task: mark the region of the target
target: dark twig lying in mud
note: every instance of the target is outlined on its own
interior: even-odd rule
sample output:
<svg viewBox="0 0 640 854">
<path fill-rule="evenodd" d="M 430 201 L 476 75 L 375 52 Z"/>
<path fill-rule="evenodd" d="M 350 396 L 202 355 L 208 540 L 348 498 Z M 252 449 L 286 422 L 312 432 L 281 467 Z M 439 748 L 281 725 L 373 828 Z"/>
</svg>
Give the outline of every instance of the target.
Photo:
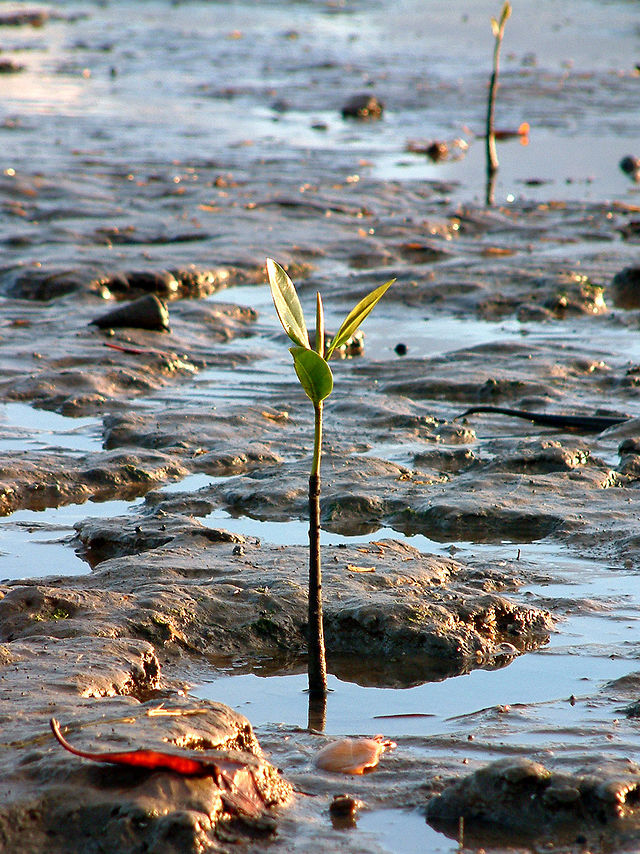
<svg viewBox="0 0 640 854">
<path fill-rule="evenodd" d="M 562 414 L 535 413 L 524 410 L 505 408 L 487 405 L 483 405 L 469 408 L 455 419 L 455 420 L 477 413 L 489 412 L 529 420 L 535 423 L 565 429 L 589 432 L 599 432 L 629 420 L 629 416 L 622 415 L 618 416 L 586 416 Z"/>
<path fill-rule="evenodd" d="M 255 782 L 255 778 L 250 767 L 244 762 L 227 758 L 197 758 L 170 753 L 142 749 L 124 752 L 89 752 L 73 747 L 62 735 L 59 723 L 56 719 L 50 718 L 50 727 L 57 741 L 69 752 L 76 756 L 97 762 L 128 766 L 154 771 L 168 771 L 190 777 L 212 777 L 218 787 L 227 806 L 234 811 L 253 817 L 260 815 L 264 807 L 264 802 Z M 250 780 L 250 789 L 246 792 L 239 789 L 235 775 L 240 771 L 248 772 Z"/>
</svg>

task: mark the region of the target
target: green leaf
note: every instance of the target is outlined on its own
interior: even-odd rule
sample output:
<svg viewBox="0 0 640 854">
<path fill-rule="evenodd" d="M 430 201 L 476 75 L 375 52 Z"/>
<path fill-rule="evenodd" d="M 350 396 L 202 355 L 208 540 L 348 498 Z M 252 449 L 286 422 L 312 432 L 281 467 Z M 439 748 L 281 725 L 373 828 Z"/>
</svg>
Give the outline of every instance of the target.
<svg viewBox="0 0 640 854">
<path fill-rule="evenodd" d="M 500 28 L 503 29 L 506 22 L 509 18 L 511 14 L 512 8 L 510 2 L 505 2 L 503 6 L 500 18 Z"/>
<path fill-rule="evenodd" d="M 348 341 L 395 280 L 396 279 L 392 279 L 373 291 L 357 304 L 344 321 L 328 348 L 325 357 L 328 360 L 336 348 L 341 346 Z"/>
<path fill-rule="evenodd" d="M 294 285 L 284 269 L 272 259 L 267 259 L 267 269 L 272 296 L 277 313 L 285 332 L 293 342 L 303 348 L 310 349 L 309 338 L 304 319 L 303 311 Z"/>
<path fill-rule="evenodd" d="M 495 17 L 491 17 L 490 22 L 493 36 L 497 38 L 499 34 L 500 28 L 499 24 Z"/>
<path fill-rule="evenodd" d="M 325 335 L 324 312 L 322 300 L 320 293 L 317 291 L 316 314 L 315 350 L 324 359 L 325 342 L 324 339 Z"/>
<path fill-rule="evenodd" d="M 313 350 L 300 347 L 291 347 L 290 351 L 294 360 L 294 367 L 299 380 L 306 394 L 314 404 L 318 404 L 332 393 L 333 385 L 333 376 L 330 368 L 325 359 Z"/>
</svg>

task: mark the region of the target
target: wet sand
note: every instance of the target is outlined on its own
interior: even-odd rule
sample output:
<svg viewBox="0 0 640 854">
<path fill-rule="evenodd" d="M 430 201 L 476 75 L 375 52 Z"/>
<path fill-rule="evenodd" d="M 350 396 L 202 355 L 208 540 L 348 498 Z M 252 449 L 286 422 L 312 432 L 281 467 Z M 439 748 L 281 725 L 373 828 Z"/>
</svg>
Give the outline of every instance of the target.
<svg viewBox="0 0 640 854">
<path fill-rule="evenodd" d="M 0 273 L 0 642 L 3 766 L 0 836 L 7 851 L 100 850 L 99 825 L 120 851 L 224 850 L 249 832 L 248 850 L 458 851 L 459 816 L 465 816 L 464 851 L 636 851 L 637 701 L 638 539 L 640 300 L 637 265 L 639 185 L 619 168 L 621 157 L 637 154 L 635 10 L 627 3 L 536 4 L 534 37 L 531 10 L 515 9 L 506 31 L 496 122 L 505 130 L 531 123 L 529 143 L 501 142 L 495 207 L 484 207 L 483 120 L 491 50 L 490 16 L 500 10 L 477 0 L 462 11 L 401 4 L 58 3 L 35 22 L 0 26 L 0 46 L 16 66 L 2 74 Z M 323 733 L 307 726 L 304 648 L 305 499 L 313 416 L 297 385 L 264 279 L 266 255 L 286 264 L 306 306 L 322 291 L 331 328 L 369 289 L 395 276 L 398 280 L 366 324 L 364 353 L 334 363 L 335 390 L 326 407 L 322 515 L 331 688 Z M 271 782 L 269 820 L 249 828 L 234 823 L 206 784 L 159 774 L 133 778 L 93 770 L 55 745 L 46 724 L 52 714 L 72 726 L 70 739 L 86 748 L 150 746 L 243 751 Z M 355 781 L 312 768 L 312 754 L 334 736 L 382 733 L 398 743 L 375 772 Z M 554 429 L 492 413 L 458 416 L 478 405 L 628 418 L 601 433 Z M 167 304 L 170 330 L 96 326 L 91 322 L 152 293 Z M 340 114 L 349 97 L 372 92 L 385 106 L 380 120 L 350 121 Z M 346 791 L 363 803 L 354 824 L 332 824 L 328 810 L 333 795 Z M 415 142 L 445 142 L 452 154 L 437 162 L 407 149 Z"/>
</svg>

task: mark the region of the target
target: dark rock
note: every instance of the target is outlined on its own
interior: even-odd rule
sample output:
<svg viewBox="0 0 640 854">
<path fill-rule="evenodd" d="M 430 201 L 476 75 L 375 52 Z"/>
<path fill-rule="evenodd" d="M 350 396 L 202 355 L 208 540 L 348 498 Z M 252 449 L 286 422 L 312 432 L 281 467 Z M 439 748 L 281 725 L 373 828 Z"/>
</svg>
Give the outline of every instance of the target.
<svg viewBox="0 0 640 854">
<path fill-rule="evenodd" d="M 421 241 L 409 241 L 397 247 L 400 257 L 409 262 L 415 264 L 431 263 L 448 257 L 449 253 L 440 248 Z"/>
<path fill-rule="evenodd" d="M 636 719 L 640 718 L 640 700 L 636 700 L 624 708 L 624 712 L 627 718 L 631 718 Z"/>
<path fill-rule="evenodd" d="M 425 153 L 434 163 L 446 159 L 449 153 L 449 149 L 447 143 L 443 141 L 435 141 L 426 148 Z"/>
<path fill-rule="evenodd" d="M 634 241 L 640 237 L 640 220 L 631 220 L 620 229 L 619 228 L 620 233 L 624 239 Z"/>
<path fill-rule="evenodd" d="M 14 61 L 9 59 L 0 60 L 0 74 L 8 74 L 22 72 L 25 68 L 25 66 Z"/>
<path fill-rule="evenodd" d="M 343 118 L 361 119 L 377 119 L 381 118 L 384 108 L 383 103 L 379 101 L 375 95 L 367 93 L 363 93 L 351 97 L 342 108 L 342 114 Z"/>
<path fill-rule="evenodd" d="M 626 156 L 620 161 L 619 165 L 620 169 L 626 174 L 630 176 L 635 181 L 640 181 L 640 158 L 633 156 Z"/>
<path fill-rule="evenodd" d="M 618 308 L 629 309 L 635 309 L 640 308 L 640 266 L 624 268 L 613 277 L 611 284 L 611 290 L 614 303 Z"/>
<path fill-rule="evenodd" d="M 154 294 L 149 294 L 132 302 L 114 309 L 106 314 L 91 321 L 91 323 L 101 329 L 110 328 L 128 327 L 160 331 L 170 331 L 167 305 Z"/>
</svg>

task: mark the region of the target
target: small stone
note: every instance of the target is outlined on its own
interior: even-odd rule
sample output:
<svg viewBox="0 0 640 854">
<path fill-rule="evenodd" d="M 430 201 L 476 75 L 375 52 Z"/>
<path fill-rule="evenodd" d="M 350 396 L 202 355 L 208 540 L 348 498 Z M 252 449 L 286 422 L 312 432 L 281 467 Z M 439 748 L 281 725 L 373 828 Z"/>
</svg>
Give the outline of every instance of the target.
<svg viewBox="0 0 640 854">
<path fill-rule="evenodd" d="M 352 797 L 346 794 L 340 794 L 334 796 L 333 800 L 330 805 L 329 810 L 332 816 L 354 816 L 358 810 L 359 802 Z"/>
<path fill-rule="evenodd" d="M 123 327 L 138 328 L 159 331 L 169 331 L 169 314 L 166 304 L 153 294 L 149 294 L 117 308 L 91 321 L 91 324 L 101 328 L 114 328 Z"/>
<path fill-rule="evenodd" d="M 377 99 L 375 95 L 366 93 L 353 96 L 346 102 L 342 108 L 342 117 L 362 120 L 377 119 L 381 118 L 384 108 L 383 103 Z"/>
<path fill-rule="evenodd" d="M 449 149 L 447 143 L 443 141 L 434 141 L 426 148 L 425 153 L 433 162 L 438 162 L 446 159 L 449 153 Z"/>
<path fill-rule="evenodd" d="M 629 309 L 634 309 L 640 307 L 640 266 L 634 267 L 627 267 L 616 273 L 611 282 L 611 289 L 614 303 L 618 308 Z"/>
<path fill-rule="evenodd" d="M 630 176 L 636 182 L 640 181 L 640 157 L 630 156 L 626 156 L 620 161 L 619 165 L 620 169 L 626 174 Z"/>
<path fill-rule="evenodd" d="M 4 60 L 0 60 L 0 74 L 9 74 L 21 72 L 25 69 L 25 66 L 14 61 L 10 59 L 6 59 Z"/>
</svg>

